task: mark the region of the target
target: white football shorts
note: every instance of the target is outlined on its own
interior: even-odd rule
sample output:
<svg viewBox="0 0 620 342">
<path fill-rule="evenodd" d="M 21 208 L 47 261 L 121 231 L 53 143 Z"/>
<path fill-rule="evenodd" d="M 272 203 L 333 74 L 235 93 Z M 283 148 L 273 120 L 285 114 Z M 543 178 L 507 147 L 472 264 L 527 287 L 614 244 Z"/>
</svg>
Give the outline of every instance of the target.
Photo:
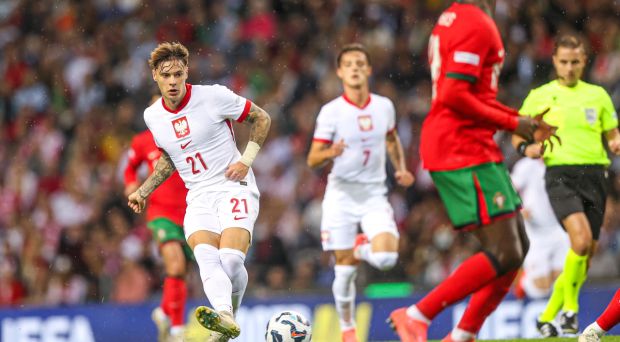
<svg viewBox="0 0 620 342">
<path fill-rule="evenodd" d="M 394 218 L 393 210 L 385 195 L 387 191 L 384 184 L 373 184 L 335 182 L 330 180 L 326 190 L 322 206 L 321 233 L 322 246 L 324 250 L 344 250 L 353 248 L 358 231 L 358 225 L 370 240 L 380 233 L 389 232 L 398 238 L 399 234 Z"/>
<path fill-rule="evenodd" d="M 192 201 L 188 203 L 184 220 L 184 228 L 186 240 L 196 231 L 205 230 L 220 234 L 227 228 L 242 228 L 248 230 L 252 236 L 255 222 L 259 212 L 259 193 L 246 189 L 232 189 L 223 191 L 205 192 L 196 196 Z"/>
<path fill-rule="evenodd" d="M 565 262 L 566 255 L 570 246 L 570 241 L 567 233 L 559 226 L 555 229 L 545 229 L 543 233 L 532 233 L 532 230 L 528 230 L 528 235 L 530 242 L 530 247 L 523 264 L 524 273 L 524 277 L 534 279 L 550 275 L 553 270 L 562 270 Z"/>
</svg>

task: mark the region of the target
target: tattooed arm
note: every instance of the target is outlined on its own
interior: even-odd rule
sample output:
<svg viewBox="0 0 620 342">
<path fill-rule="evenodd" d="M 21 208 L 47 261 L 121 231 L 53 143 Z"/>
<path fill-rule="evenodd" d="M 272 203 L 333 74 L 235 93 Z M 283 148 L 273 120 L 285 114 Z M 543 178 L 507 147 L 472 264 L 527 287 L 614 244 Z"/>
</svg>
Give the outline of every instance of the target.
<svg viewBox="0 0 620 342">
<path fill-rule="evenodd" d="M 252 102 L 247 118 L 244 122 L 251 124 L 249 140 L 254 142 L 262 147 L 270 129 L 271 121 L 269 114 Z"/>
<path fill-rule="evenodd" d="M 167 179 L 169 178 L 176 169 L 170 157 L 166 152 L 162 150 L 162 154 L 157 163 L 154 170 L 139 188 L 134 192 L 128 196 L 128 204 L 136 213 L 140 213 L 144 209 L 146 202 L 146 198 L 160 185 Z"/>
<path fill-rule="evenodd" d="M 386 144 L 388 155 L 393 166 L 396 171 L 394 175 L 398 184 L 402 186 L 407 187 L 414 183 L 414 176 L 407 170 L 406 165 L 405 157 L 402 145 L 400 139 L 396 130 L 392 130 L 392 132 L 389 132 L 386 137 Z"/>
<path fill-rule="evenodd" d="M 253 161 L 261 147 L 262 147 L 270 129 L 271 121 L 269 114 L 252 102 L 247 118 L 243 121 L 251 125 L 250 130 L 249 142 L 240 160 L 230 165 L 224 175 L 229 179 L 235 181 L 242 181 L 246 176 Z"/>
</svg>

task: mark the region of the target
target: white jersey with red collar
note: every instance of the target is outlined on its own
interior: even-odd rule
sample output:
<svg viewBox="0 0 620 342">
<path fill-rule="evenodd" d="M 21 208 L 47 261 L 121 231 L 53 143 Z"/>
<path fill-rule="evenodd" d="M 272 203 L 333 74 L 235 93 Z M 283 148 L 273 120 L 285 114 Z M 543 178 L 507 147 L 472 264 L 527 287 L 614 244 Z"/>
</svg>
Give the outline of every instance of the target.
<svg viewBox="0 0 620 342">
<path fill-rule="evenodd" d="M 153 134 L 156 144 L 170 155 L 171 159 L 188 189 L 187 202 L 206 191 L 222 191 L 234 189 L 246 189 L 258 192 L 252 170 L 242 182 L 234 182 L 227 179 L 224 174 L 229 165 L 239 160 L 241 155 L 236 146 L 231 120 L 243 121 L 246 117 L 251 105 L 250 101 L 236 94 L 224 86 L 218 85 L 194 85 L 186 84 L 187 93 L 177 108 L 173 111 L 167 107 L 162 99 L 154 103 L 144 111 L 144 119 L 149 129 Z"/>
<path fill-rule="evenodd" d="M 343 95 L 329 102 L 322 107 L 318 116 L 313 140 L 328 143 L 339 142 L 342 138 L 347 146 L 341 156 L 334 158 L 334 164 L 329 177 L 329 181 L 337 181 L 367 183 L 383 183 L 386 178 L 385 166 L 386 160 L 386 135 L 395 129 L 395 110 L 392 101 L 386 97 L 371 93 L 366 104 L 360 107 L 356 105 Z"/>
</svg>

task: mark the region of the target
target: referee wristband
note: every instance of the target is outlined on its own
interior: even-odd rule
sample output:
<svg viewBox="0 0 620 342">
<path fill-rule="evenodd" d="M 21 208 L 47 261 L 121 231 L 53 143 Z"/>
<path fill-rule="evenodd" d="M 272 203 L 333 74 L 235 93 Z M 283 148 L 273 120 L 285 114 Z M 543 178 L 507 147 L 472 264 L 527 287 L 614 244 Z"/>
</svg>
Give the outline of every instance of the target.
<svg viewBox="0 0 620 342">
<path fill-rule="evenodd" d="M 249 141 L 243 154 L 241 157 L 240 162 L 250 168 L 252 164 L 257 155 L 259 150 L 260 150 L 260 145 L 253 141 Z"/>
<path fill-rule="evenodd" d="M 521 156 L 525 156 L 525 152 L 527 147 L 529 144 L 528 142 L 524 141 L 520 143 L 519 143 L 517 147 L 517 151 Z"/>
</svg>

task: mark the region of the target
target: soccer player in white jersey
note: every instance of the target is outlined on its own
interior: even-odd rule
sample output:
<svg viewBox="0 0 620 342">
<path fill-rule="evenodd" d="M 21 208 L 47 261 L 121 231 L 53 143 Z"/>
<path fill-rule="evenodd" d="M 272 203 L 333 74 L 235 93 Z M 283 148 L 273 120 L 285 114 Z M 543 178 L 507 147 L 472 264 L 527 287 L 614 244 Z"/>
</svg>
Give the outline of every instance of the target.
<svg viewBox="0 0 620 342">
<path fill-rule="evenodd" d="M 533 159 L 525 157 L 521 159 L 515 164 L 512 174 L 512 180 L 523 201 L 523 208 L 522 213 L 527 234 L 530 240 L 530 248 L 523 263 L 523 273 L 520 284 L 528 297 L 536 299 L 545 297 L 549 295 L 554 281 L 562 271 L 570 243 L 568 236 L 559 224 L 551 207 L 545 188 L 545 165 L 541 159 Z M 531 148 L 537 148 L 533 144 Z"/>
<path fill-rule="evenodd" d="M 187 241 L 193 251 L 199 267 L 204 290 L 213 308 L 202 306 L 196 309 L 196 318 L 203 326 L 212 331 L 210 341 L 227 341 L 240 335 L 240 328 L 233 318 L 247 286 L 248 277 L 244 262 L 251 240 L 253 226 L 259 211 L 259 194 L 251 166 L 268 133 L 271 121 L 267 113 L 250 101 L 219 85 L 192 85 L 187 83 L 189 52 L 182 44 L 165 42 L 159 45 L 152 51 L 149 62 L 153 77 L 163 97 L 145 110 L 144 119 L 162 153 L 154 171 L 137 190 L 128 197 L 130 207 L 137 212 L 142 212 L 147 198 L 176 168 L 188 189 L 186 213 L 183 224 Z M 251 124 L 249 141 L 243 155 L 237 149 L 232 129 L 232 120 Z"/>
<path fill-rule="evenodd" d="M 415 178 L 406 168 L 405 157 L 395 126 L 395 110 L 391 99 L 369 92 L 369 78 L 372 72 L 368 51 L 361 44 L 350 44 L 343 47 L 337 57 L 337 75 L 341 79 L 344 90 L 343 95 L 324 105 L 318 114 L 315 132 L 307 159 L 308 166 L 315 168 L 333 160 L 333 167 L 330 173 L 322 207 L 321 237 L 324 251 L 333 251 L 336 259 L 335 276 L 332 288 L 342 332 L 342 338 L 344 342 L 356 341 L 354 314 L 355 288 L 354 280 L 360 259 L 381 270 L 391 269 L 396 263 L 399 234 L 394 220 L 392 207 L 387 200 L 386 173 L 386 149 L 395 170 L 395 179 L 398 184 L 405 187 L 411 186 Z M 365 235 L 357 235 L 358 224 Z"/>
</svg>

